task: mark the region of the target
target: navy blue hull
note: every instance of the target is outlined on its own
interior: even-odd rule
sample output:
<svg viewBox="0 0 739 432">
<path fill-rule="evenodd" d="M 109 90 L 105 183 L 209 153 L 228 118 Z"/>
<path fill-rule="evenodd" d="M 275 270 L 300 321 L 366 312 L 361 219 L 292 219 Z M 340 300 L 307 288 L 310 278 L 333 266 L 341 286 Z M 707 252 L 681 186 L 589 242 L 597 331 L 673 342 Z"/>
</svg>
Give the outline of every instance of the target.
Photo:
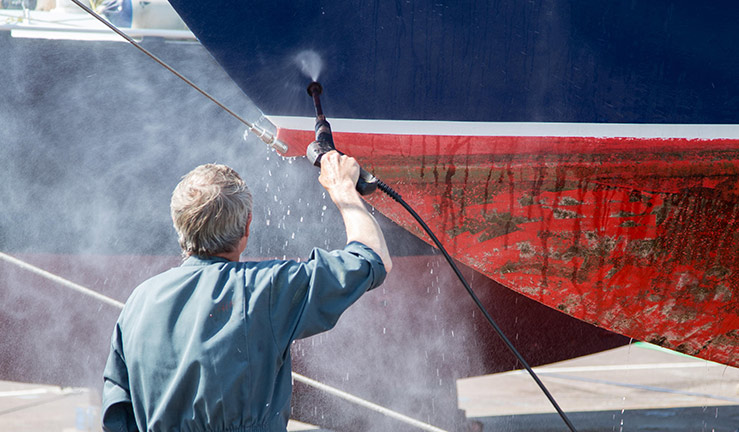
<svg viewBox="0 0 739 432">
<path fill-rule="evenodd" d="M 724 1 L 706 3 L 691 1 L 599 2 L 576 0 L 508 2 L 501 1 L 421 2 L 343 1 L 339 2 L 283 1 L 229 2 L 227 7 L 197 0 L 171 0 L 175 8 L 202 43 L 246 94 L 268 114 L 309 116 L 313 111 L 304 90 L 309 79 L 295 66 L 295 56 L 303 50 L 315 50 L 325 64 L 319 77 L 325 88 L 324 102 L 333 117 L 434 120 L 656 123 L 739 123 L 739 25 L 739 3 Z"/>
</svg>

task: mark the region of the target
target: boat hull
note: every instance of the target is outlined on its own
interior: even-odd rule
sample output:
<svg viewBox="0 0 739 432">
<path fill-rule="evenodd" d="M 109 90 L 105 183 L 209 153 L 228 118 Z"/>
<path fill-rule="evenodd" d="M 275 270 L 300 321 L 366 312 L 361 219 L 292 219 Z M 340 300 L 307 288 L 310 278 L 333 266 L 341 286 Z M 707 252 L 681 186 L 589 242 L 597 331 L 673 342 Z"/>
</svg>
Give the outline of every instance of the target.
<svg viewBox="0 0 739 432">
<path fill-rule="evenodd" d="M 428 2 L 394 3 L 349 1 L 318 5 L 308 2 L 257 2 L 220 9 L 192 0 L 171 0 L 177 12 L 238 86 L 271 116 L 311 116 L 312 108 L 304 89 L 311 79 L 321 78 L 323 109 L 329 118 L 368 122 L 365 130 L 335 128 L 337 145 L 405 196 L 442 239 L 454 257 L 512 289 L 570 315 L 629 336 L 716 361 L 737 365 L 738 323 L 737 155 L 739 133 L 720 127 L 739 123 L 739 51 L 735 21 L 739 6 L 728 1 L 704 5 L 681 1 L 604 5 L 578 0 L 535 2 Z M 291 155 L 298 155 L 312 138 L 312 126 L 294 127 L 277 122 Z M 377 195 L 367 199 L 379 210 L 420 237 L 424 237 L 409 216 L 387 198 Z M 456 122 L 477 125 L 514 121 L 514 131 L 507 133 L 458 133 Z M 541 124 L 592 125 L 588 133 L 530 134 L 530 129 Z M 641 127 L 676 129 L 691 125 L 718 129 L 716 135 L 640 133 Z M 323 61 L 323 67 L 303 68 L 301 53 L 311 52 Z M 401 123 L 400 131 L 386 132 L 379 126 L 385 119 Z M 603 132 L 614 125 L 627 125 L 624 134 Z"/>
</svg>

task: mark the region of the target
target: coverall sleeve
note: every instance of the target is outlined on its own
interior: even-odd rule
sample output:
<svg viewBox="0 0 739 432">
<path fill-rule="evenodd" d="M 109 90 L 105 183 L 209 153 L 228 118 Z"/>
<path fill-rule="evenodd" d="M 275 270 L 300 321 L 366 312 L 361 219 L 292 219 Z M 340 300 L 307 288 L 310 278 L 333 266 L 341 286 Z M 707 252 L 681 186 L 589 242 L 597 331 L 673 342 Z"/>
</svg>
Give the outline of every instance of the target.
<svg viewBox="0 0 739 432">
<path fill-rule="evenodd" d="M 120 328 L 117 324 L 111 340 L 111 348 L 104 372 L 104 383 L 102 397 L 102 415 L 103 431 L 108 432 L 134 432 L 138 431 L 133 411 L 129 387 L 128 374 L 123 354 Z"/>
<path fill-rule="evenodd" d="M 276 342 L 283 347 L 287 347 L 292 340 L 308 337 L 333 328 L 342 313 L 367 291 L 377 287 L 384 281 L 386 274 L 381 258 L 370 248 L 358 242 L 352 242 L 343 249 L 329 252 L 318 248 L 314 249 L 308 261 L 303 263 L 290 262 L 276 271 L 273 277 L 271 291 L 271 319 Z"/>
</svg>

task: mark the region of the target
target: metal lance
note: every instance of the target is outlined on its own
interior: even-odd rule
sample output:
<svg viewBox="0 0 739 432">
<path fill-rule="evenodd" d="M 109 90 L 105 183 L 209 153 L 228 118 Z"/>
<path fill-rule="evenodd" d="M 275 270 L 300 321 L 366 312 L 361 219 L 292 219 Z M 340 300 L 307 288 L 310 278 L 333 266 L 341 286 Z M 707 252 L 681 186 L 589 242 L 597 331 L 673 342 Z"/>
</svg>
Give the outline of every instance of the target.
<svg viewBox="0 0 739 432">
<path fill-rule="evenodd" d="M 330 125 L 323 113 L 319 95 L 322 93 L 322 86 L 317 82 L 312 82 L 307 88 L 308 94 L 312 97 L 316 113 L 315 134 L 315 140 L 307 147 L 306 156 L 313 165 L 320 167 L 320 161 L 323 155 L 330 151 L 336 150 Z M 378 188 L 378 179 L 372 174 L 360 167 L 360 172 L 356 187 L 357 191 L 364 196 L 372 194 Z"/>
</svg>

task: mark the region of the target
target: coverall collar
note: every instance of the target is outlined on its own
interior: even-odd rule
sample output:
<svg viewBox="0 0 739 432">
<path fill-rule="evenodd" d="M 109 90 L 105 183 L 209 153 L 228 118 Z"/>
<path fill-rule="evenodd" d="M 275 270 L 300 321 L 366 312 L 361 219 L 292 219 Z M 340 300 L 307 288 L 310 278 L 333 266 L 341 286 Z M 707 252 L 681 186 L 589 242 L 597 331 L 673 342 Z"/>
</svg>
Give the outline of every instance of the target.
<svg viewBox="0 0 739 432">
<path fill-rule="evenodd" d="M 224 263 L 230 262 L 228 259 L 219 257 L 211 256 L 204 256 L 190 255 L 182 264 L 182 266 L 204 266 L 212 264 L 216 262 L 226 262 Z"/>
</svg>

